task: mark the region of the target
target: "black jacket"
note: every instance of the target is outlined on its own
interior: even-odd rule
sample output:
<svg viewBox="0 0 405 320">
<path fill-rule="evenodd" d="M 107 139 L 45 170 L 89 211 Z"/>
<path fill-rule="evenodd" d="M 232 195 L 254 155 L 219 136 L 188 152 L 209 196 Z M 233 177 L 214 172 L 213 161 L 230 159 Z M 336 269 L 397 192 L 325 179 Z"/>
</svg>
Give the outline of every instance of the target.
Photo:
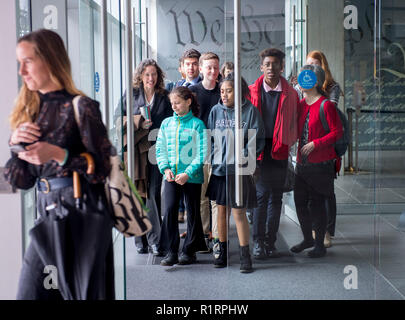
<svg viewBox="0 0 405 320">
<path fill-rule="evenodd" d="M 166 118 L 172 116 L 173 111 L 166 91 L 162 94 L 155 93 L 155 97 L 151 111 L 152 125 L 149 130 L 151 130 L 160 128 L 162 121 Z M 142 87 L 138 88 L 133 88 L 133 115 L 140 115 L 140 107 L 147 105 L 144 98 L 144 92 Z M 126 93 L 121 97 L 122 104 L 120 103 L 115 110 L 114 123 L 118 117 L 126 115 Z"/>
</svg>

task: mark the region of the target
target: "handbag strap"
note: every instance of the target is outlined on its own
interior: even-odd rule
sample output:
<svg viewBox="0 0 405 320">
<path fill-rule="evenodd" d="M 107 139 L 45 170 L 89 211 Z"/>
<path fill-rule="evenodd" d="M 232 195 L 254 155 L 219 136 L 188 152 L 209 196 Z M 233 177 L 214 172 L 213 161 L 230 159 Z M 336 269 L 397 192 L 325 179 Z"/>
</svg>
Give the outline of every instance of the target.
<svg viewBox="0 0 405 320">
<path fill-rule="evenodd" d="M 80 126 L 80 120 L 78 107 L 79 101 L 81 97 L 81 95 L 78 95 L 74 97 L 72 103 L 73 104 L 75 120 L 78 126 L 79 128 Z"/>
</svg>

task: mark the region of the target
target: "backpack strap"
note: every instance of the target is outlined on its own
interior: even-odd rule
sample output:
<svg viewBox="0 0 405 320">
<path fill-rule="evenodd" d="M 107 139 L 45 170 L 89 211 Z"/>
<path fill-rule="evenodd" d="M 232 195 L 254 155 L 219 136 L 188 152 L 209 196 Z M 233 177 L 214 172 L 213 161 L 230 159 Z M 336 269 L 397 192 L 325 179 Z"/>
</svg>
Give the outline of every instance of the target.
<svg viewBox="0 0 405 320">
<path fill-rule="evenodd" d="M 326 101 L 329 101 L 326 99 L 322 101 L 320 108 L 319 114 L 322 125 L 325 131 L 328 133 L 330 132 L 329 126 L 327 122 L 324 110 L 324 105 Z"/>
</svg>

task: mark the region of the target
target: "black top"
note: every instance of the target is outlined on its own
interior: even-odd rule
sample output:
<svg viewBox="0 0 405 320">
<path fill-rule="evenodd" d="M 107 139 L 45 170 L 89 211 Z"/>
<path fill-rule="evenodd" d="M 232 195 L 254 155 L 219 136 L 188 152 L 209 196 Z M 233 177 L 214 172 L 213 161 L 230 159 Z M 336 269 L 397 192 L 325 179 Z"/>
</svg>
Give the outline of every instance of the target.
<svg viewBox="0 0 405 320">
<path fill-rule="evenodd" d="M 48 93 L 44 95 L 40 94 L 40 107 L 38 116 L 35 122 L 40 128 L 41 134 L 39 141 L 44 141 L 69 150 L 69 156 L 67 162 L 63 167 L 59 166 L 57 162 L 52 160 L 42 165 L 34 165 L 22 160 L 14 153 L 6 165 L 5 176 L 6 180 L 12 185 L 17 188 L 26 189 L 32 188 L 38 178 L 42 178 L 71 176 L 74 169 L 81 175 L 85 176 L 90 183 L 98 183 L 103 182 L 108 175 L 111 169 L 110 162 L 110 155 L 115 154 L 115 150 L 109 141 L 106 129 L 102 121 L 98 102 L 86 97 L 81 98 L 78 105 L 81 128 L 79 129 L 76 122 L 72 102 L 74 96 L 70 94 L 65 90 L 61 90 Z M 86 175 L 87 165 L 85 158 L 78 156 L 82 152 L 89 152 L 93 156 L 95 163 L 95 174 L 90 176 Z"/>
<path fill-rule="evenodd" d="M 173 115 L 173 111 L 166 91 L 165 90 L 164 94 L 159 94 L 155 92 L 155 96 L 151 108 L 151 115 L 152 125 L 149 130 L 160 129 L 161 124 L 164 119 Z M 141 115 L 140 107 L 147 105 L 146 104 L 142 87 L 138 88 L 133 88 L 133 115 Z M 124 94 L 121 99 L 122 101 L 122 106 L 123 110 L 121 112 L 121 102 L 117 107 L 115 111 L 114 122 L 118 117 L 122 116 L 126 116 L 126 94 Z"/>
<path fill-rule="evenodd" d="M 202 81 L 197 84 L 188 88 L 196 94 L 198 102 L 200 106 L 200 109 L 198 118 L 202 120 L 207 128 L 209 114 L 213 106 L 219 103 L 220 97 L 220 91 L 219 86 L 217 83 L 214 89 L 210 90 L 206 90 L 203 86 Z"/>
<path fill-rule="evenodd" d="M 267 92 L 262 88 L 262 108 L 261 106 L 262 113 L 262 117 L 264 121 L 266 138 L 271 140 L 273 137 L 274 127 L 276 119 L 278 108 L 279 100 L 282 92 L 276 91 L 271 91 L 271 90 Z"/>
<path fill-rule="evenodd" d="M 308 142 L 309 130 L 309 118 L 310 112 L 308 111 L 301 136 L 300 140 L 300 144 L 301 146 L 305 146 Z M 307 156 L 301 155 L 301 163 L 304 164 L 307 162 Z"/>
</svg>

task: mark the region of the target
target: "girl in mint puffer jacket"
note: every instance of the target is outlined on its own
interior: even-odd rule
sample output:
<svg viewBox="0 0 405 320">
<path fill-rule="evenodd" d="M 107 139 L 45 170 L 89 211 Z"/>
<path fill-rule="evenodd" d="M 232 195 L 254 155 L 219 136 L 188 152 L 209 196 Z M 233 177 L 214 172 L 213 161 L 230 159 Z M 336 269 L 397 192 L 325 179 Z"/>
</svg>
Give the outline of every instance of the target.
<svg viewBox="0 0 405 320">
<path fill-rule="evenodd" d="M 161 125 L 156 144 L 156 154 L 159 170 L 164 176 L 162 199 L 164 199 L 163 211 L 164 215 L 161 231 L 159 247 L 166 251 L 166 255 L 160 264 L 164 266 L 171 266 L 175 264 L 190 264 L 196 262 L 196 251 L 207 250 L 204 238 L 200 213 L 200 203 L 201 185 L 204 181 L 203 170 L 203 164 L 206 156 L 207 148 L 206 128 L 203 122 L 196 117 L 199 107 L 194 94 L 186 87 L 177 87 L 170 93 L 170 99 L 174 113 L 172 117 L 165 119 Z M 178 255 L 180 241 L 178 225 L 178 209 L 181 192 L 184 192 L 187 215 L 187 233 L 180 257 Z"/>
</svg>

